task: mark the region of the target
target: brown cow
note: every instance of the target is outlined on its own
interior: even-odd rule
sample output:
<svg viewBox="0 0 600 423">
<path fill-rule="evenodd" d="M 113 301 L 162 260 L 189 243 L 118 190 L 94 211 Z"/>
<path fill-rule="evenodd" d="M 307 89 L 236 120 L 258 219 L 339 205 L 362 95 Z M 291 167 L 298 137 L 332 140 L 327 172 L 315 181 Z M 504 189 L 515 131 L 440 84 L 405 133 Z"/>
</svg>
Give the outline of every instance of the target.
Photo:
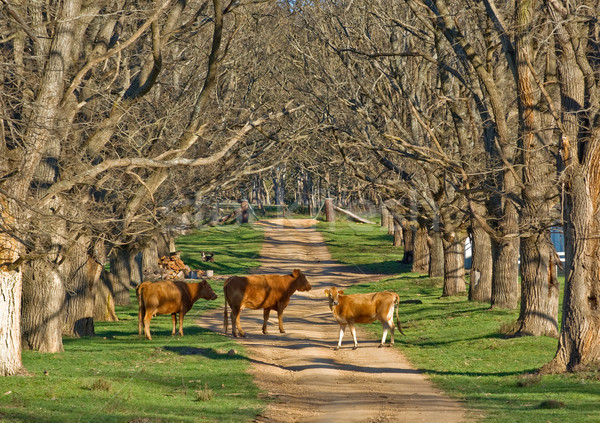
<svg viewBox="0 0 600 423">
<path fill-rule="evenodd" d="M 355 328 L 355 323 L 370 323 L 378 320 L 382 323 L 383 331 L 383 336 L 379 347 L 383 346 L 387 337 L 388 329 L 391 329 L 391 337 L 390 346 L 394 344 L 394 324 L 393 319 L 394 307 L 399 304 L 399 298 L 398 294 L 386 291 L 374 293 L 343 295 L 344 290 L 338 290 L 334 287 L 325 290 L 325 294 L 328 296 L 330 309 L 340 326 L 339 339 L 336 350 L 340 349 L 346 325 L 350 327 L 354 343 L 354 350 L 358 347 Z M 396 307 L 396 319 L 399 331 L 403 334 L 398 315 L 398 307 Z"/>
<path fill-rule="evenodd" d="M 138 323 L 138 331 L 140 336 L 142 332 L 142 323 L 146 339 L 152 340 L 150 333 L 149 326 L 151 318 L 159 314 L 171 314 L 173 325 L 172 335 L 175 336 L 176 322 L 176 314 L 179 313 L 179 334 L 183 337 L 183 331 L 182 327 L 185 314 L 190 310 L 195 302 L 201 298 L 208 300 L 215 300 L 217 296 L 207 281 L 204 280 L 198 283 L 187 283 L 183 281 L 174 281 L 144 282 L 137 287 L 136 290 L 139 306 Z"/>
<path fill-rule="evenodd" d="M 295 269 L 291 275 L 255 275 L 230 277 L 224 284 L 225 303 L 224 318 L 224 332 L 227 333 L 228 327 L 228 303 L 231 308 L 232 334 L 237 337 L 236 328 L 240 336 L 244 338 L 245 334 L 240 324 L 240 313 L 244 308 L 257 309 L 264 309 L 264 320 L 262 332 L 267 335 L 267 323 L 271 309 L 278 312 L 279 332 L 285 333 L 282 320 L 283 312 L 289 302 L 291 295 L 296 291 L 309 291 L 312 287 L 301 270 Z"/>
</svg>

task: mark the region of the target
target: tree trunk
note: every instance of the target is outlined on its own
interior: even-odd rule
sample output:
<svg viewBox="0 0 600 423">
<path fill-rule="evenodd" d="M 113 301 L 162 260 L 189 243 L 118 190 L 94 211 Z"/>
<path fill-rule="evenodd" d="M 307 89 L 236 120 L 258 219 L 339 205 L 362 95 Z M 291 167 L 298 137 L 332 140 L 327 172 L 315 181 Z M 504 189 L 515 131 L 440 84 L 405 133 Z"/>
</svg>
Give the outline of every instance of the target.
<svg viewBox="0 0 600 423">
<path fill-rule="evenodd" d="M 597 66 L 597 50 L 589 39 L 591 33 L 597 34 L 597 23 L 594 19 L 597 11 L 589 10 L 590 17 L 581 19 L 570 14 L 576 10 L 560 1 L 547 5 L 554 21 L 561 91 L 561 113 L 562 133 L 559 169 L 564 170 L 565 192 L 564 217 L 565 247 L 565 286 L 561 331 L 557 353 L 553 360 L 544 367 L 543 371 L 560 372 L 577 370 L 583 366 L 599 367 L 600 363 L 600 239 L 600 174 L 598 164 L 600 160 L 600 106 L 597 100 L 600 95 L 600 77 L 593 71 Z"/>
<path fill-rule="evenodd" d="M 565 226 L 566 266 L 566 277 L 561 331 L 557 353 L 553 360 L 542 369 L 546 372 L 576 371 L 580 366 L 600 366 L 600 283 L 600 268 L 598 264 L 600 260 L 600 239 L 595 235 L 600 233 L 599 200 L 597 196 L 593 197 L 589 193 L 600 193 L 600 181 L 597 176 L 590 178 L 589 173 L 600 159 L 599 143 L 597 139 L 595 147 L 595 160 L 587 163 L 594 163 L 585 173 L 580 172 L 573 178 L 571 192 L 565 208 L 568 218 Z"/>
<path fill-rule="evenodd" d="M 331 198 L 326 198 L 325 201 L 325 209 L 326 221 L 329 222 L 335 222 L 335 213 L 333 203 L 333 199 Z"/>
<path fill-rule="evenodd" d="M 114 308 L 114 298 L 111 290 L 113 285 L 112 280 L 112 273 L 102 270 L 97 286 L 95 297 L 93 315 L 94 321 L 118 321 Z"/>
<path fill-rule="evenodd" d="M 12 267 L 19 258 L 20 246 L 15 239 L 5 232 L 0 232 L 0 376 L 7 376 L 19 374 L 24 371 L 21 355 L 21 329 L 22 285 L 23 275 L 21 266 Z M 13 226 L 15 213 L 12 209 L 15 204 L 0 193 L 0 217 L 4 225 Z"/>
<path fill-rule="evenodd" d="M 414 242 L 416 230 L 413 226 L 407 223 L 407 221 L 403 221 L 403 235 L 404 249 L 403 254 L 402 263 L 408 264 L 412 264 L 414 259 Z"/>
<path fill-rule="evenodd" d="M 142 253 L 136 250 L 137 251 L 130 251 L 129 255 L 130 265 L 130 280 L 129 282 L 131 287 L 135 287 L 139 285 L 143 280 L 142 257 Z"/>
<path fill-rule="evenodd" d="M 474 301 L 491 303 L 492 283 L 492 271 L 493 265 L 492 260 L 491 239 L 489 234 L 473 219 L 472 230 L 472 255 L 469 291 L 469 300 Z"/>
<path fill-rule="evenodd" d="M 63 335 L 80 337 L 83 336 L 91 336 L 95 335 L 93 318 L 94 310 L 94 303 L 102 266 L 98 263 L 84 249 L 80 248 L 73 251 L 78 254 L 73 254 L 65 261 L 61 267 L 61 274 L 63 274 L 66 288 L 66 314 Z"/>
<path fill-rule="evenodd" d="M 21 312 L 22 274 L 21 270 L 10 271 L 4 267 L 0 271 L 0 326 L 3 330 L 0 330 L 0 376 L 7 376 L 19 374 L 24 372 L 21 356 L 21 326 L 20 328 Z"/>
<path fill-rule="evenodd" d="M 23 294 L 21 327 L 23 348 L 52 353 L 63 352 L 62 331 L 64 322 L 65 304 L 65 290 L 61 276 L 53 264 L 43 259 L 37 259 L 27 263 L 24 267 L 23 274 Z"/>
<path fill-rule="evenodd" d="M 163 257 L 158 255 L 158 251 L 156 239 L 153 237 L 142 251 L 142 280 L 147 280 L 147 275 L 152 274 L 158 267 L 158 261 L 159 257 Z"/>
<path fill-rule="evenodd" d="M 157 244 L 157 257 L 160 258 L 165 256 L 169 256 L 173 252 L 175 252 L 175 246 L 173 237 L 168 232 L 164 232 L 159 234 L 155 237 Z"/>
<path fill-rule="evenodd" d="M 388 222 L 392 217 L 389 211 L 384 203 L 382 203 L 380 207 L 381 215 L 381 226 L 387 228 L 388 226 Z"/>
<path fill-rule="evenodd" d="M 556 273 L 556 265 L 554 248 L 550 240 L 549 233 L 526 236 L 521 242 L 521 271 L 522 275 L 521 284 L 521 304 L 520 315 L 517 321 L 517 328 L 516 335 L 550 336 L 558 337 L 558 310 L 559 288 Z"/>
<path fill-rule="evenodd" d="M 492 289 L 491 308 L 497 308 L 516 309 L 519 300 L 518 281 L 518 250 L 517 245 L 518 243 L 516 239 L 492 240 Z"/>
<path fill-rule="evenodd" d="M 110 258 L 110 270 L 112 277 L 110 280 L 112 283 L 111 291 L 113 295 L 116 305 L 130 305 L 130 300 L 129 291 L 131 287 L 130 278 L 131 271 L 130 264 L 130 253 L 126 247 L 117 247 L 113 249 Z"/>
<path fill-rule="evenodd" d="M 394 218 L 390 216 L 390 217 L 393 221 L 393 246 L 396 247 L 401 247 L 403 243 L 403 230 L 402 226 L 400 222 Z M 386 225 L 388 224 L 387 222 Z"/>
<path fill-rule="evenodd" d="M 428 273 L 429 267 L 429 249 L 427 241 L 427 230 L 425 227 L 419 226 L 415 233 L 414 244 L 414 255 L 411 272 L 424 274 Z"/>
<path fill-rule="evenodd" d="M 115 305 L 114 297 L 112 293 L 112 288 L 113 284 L 112 279 L 113 275 L 109 272 L 105 270 L 102 270 L 97 286 L 94 305 L 93 315 L 94 321 L 118 321 L 114 307 Z"/>
<path fill-rule="evenodd" d="M 442 237 L 440 232 L 434 229 L 431 233 L 429 240 L 430 259 L 429 260 L 429 271 L 428 273 L 429 277 L 443 277 L 444 275 L 445 262 L 444 257 L 444 249 Z"/>
<path fill-rule="evenodd" d="M 460 231 L 454 231 L 442 237 L 444 248 L 444 277 L 443 292 L 442 296 L 451 296 L 459 294 L 466 291 L 464 260 L 464 246 L 466 235 Z"/>
</svg>

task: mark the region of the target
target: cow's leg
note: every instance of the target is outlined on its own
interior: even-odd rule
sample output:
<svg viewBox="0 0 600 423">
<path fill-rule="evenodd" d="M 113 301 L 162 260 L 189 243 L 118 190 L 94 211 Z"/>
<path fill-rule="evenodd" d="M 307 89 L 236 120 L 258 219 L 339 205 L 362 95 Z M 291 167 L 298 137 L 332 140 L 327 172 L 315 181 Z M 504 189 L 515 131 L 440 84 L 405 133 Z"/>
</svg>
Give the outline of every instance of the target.
<svg viewBox="0 0 600 423">
<path fill-rule="evenodd" d="M 176 330 L 176 324 L 177 318 L 176 313 L 173 313 L 171 314 L 172 318 L 172 336 L 175 336 Z"/>
<path fill-rule="evenodd" d="M 240 317 L 242 309 L 240 308 L 236 310 L 235 315 L 235 322 L 231 323 L 234 327 L 234 332 L 237 327 L 237 331 L 240 337 L 245 337 L 245 333 L 241 326 L 240 321 Z"/>
<path fill-rule="evenodd" d="M 179 317 L 179 332 L 180 336 L 183 336 L 183 322 L 185 313 L 184 312 L 180 312 Z"/>
<path fill-rule="evenodd" d="M 354 324 L 350 324 L 350 328 L 352 335 L 354 343 L 354 345 L 353 349 L 357 349 L 358 345 L 356 335 L 356 329 Z"/>
<path fill-rule="evenodd" d="M 143 321 L 144 325 L 144 331 L 146 339 L 151 340 L 150 330 L 149 327 L 150 321 L 153 316 L 151 311 L 146 310 Z"/>
<path fill-rule="evenodd" d="M 138 315 L 138 333 L 140 337 L 142 335 L 143 327 L 143 318 L 144 312 L 143 307 L 140 303 Z"/>
<path fill-rule="evenodd" d="M 280 309 L 277 310 L 278 314 L 278 318 L 279 328 L 280 333 L 285 333 L 285 331 L 283 327 L 283 309 L 278 308 Z"/>
<path fill-rule="evenodd" d="M 340 324 L 339 337 L 338 344 L 335 350 L 339 350 L 341 347 L 343 337 L 345 328 L 347 326 L 344 324 Z"/>
<path fill-rule="evenodd" d="M 389 323 L 387 322 L 383 322 L 385 323 L 382 323 L 383 330 L 383 334 L 381 342 L 379 346 L 380 349 L 385 343 L 385 341 L 387 337 Z"/>
<path fill-rule="evenodd" d="M 237 316 L 239 312 L 240 311 L 233 307 L 231 309 L 231 313 L 232 331 L 232 335 L 235 337 L 237 337 L 237 329 L 236 322 Z"/>
<path fill-rule="evenodd" d="M 268 318 L 269 320 L 270 309 L 266 308 L 265 308 L 263 312 L 263 317 L 264 319 L 262 329 L 263 334 L 268 334 L 267 326 Z"/>
</svg>

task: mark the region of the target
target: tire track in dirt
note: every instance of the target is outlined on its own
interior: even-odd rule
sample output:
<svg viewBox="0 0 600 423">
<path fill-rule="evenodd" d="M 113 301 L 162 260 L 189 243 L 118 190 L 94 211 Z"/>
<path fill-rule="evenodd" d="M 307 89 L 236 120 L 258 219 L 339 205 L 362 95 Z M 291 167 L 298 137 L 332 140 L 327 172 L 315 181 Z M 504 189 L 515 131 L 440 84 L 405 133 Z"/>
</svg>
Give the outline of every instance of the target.
<svg viewBox="0 0 600 423">
<path fill-rule="evenodd" d="M 349 330 L 340 350 L 335 352 L 339 328 L 330 311 L 323 290 L 333 285 L 342 287 L 379 278 L 382 276 L 360 274 L 332 260 L 320 234 L 314 228 L 315 221 L 295 219 L 274 219 L 256 223 L 265 227 L 265 241 L 261 253 L 262 266 L 256 273 L 289 273 L 297 267 L 304 272 L 312 285 L 312 290 L 306 293 L 294 293 L 284 313 L 284 335 L 278 332 L 276 313 L 271 316 L 268 336 L 261 333 L 263 310 L 244 310 L 240 321 L 248 336 L 240 340 L 247 348 L 252 365 L 250 370 L 257 384 L 271 401 L 262 415 L 256 418 L 254 422 L 437 422 L 451 423 L 467 421 L 464 408 L 459 402 L 445 396 L 425 377 L 411 367 L 399 351 L 393 348 L 377 348 L 380 340 L 365 334 L 358 327 L 357 334 L 360 348 L 353 350 Z M 201 326 L 217 332 L 222 332 L 223 315 L 221 310 L 202 317 L 197 323 Z"/>
</svg>

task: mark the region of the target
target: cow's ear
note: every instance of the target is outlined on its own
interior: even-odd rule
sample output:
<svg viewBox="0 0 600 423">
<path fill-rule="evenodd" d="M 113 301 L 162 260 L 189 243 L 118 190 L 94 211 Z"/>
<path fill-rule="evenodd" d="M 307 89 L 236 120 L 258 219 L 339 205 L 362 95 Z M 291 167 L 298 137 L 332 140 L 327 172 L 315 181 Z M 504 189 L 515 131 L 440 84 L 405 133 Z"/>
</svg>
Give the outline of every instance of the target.
<svg viewBox="0 0 600 423">
<path fill-rule="evenodd" d="M 298 277 L 300 274 L 301 273 L 299 269 L 294 269 L 293 271 L 293 275 L 294 277 Z"/>
<path fill-rule="evenodd" d="M 343 290 L 339 290 L 338 293 L 338 295 L 341 295 L 345 292 Z"/>
<path fill-rule="evenodd" d="M 330 290 L 329 289 L 325 289 L 324 291 L 327 297 L 328 296 L 330 295 Z"/>
</svg>

